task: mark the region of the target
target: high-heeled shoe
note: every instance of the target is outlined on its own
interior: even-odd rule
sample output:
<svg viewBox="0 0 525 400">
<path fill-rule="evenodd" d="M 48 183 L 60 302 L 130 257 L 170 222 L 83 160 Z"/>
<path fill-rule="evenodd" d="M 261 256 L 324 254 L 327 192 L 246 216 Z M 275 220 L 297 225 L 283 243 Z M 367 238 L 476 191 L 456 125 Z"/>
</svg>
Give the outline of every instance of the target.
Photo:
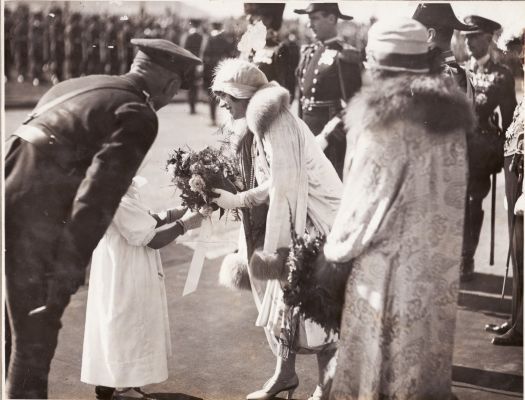
<svg viewBox="0 0 525 400">
<path fill-rule="evenodd" d="M 318 384 L 314 392 L 308 399 L 309 400 L 327 400 L 329 397 L 329 390 L 328 390 L 322 386 L 323 385 Z"/>
<path fill-rule="evenodd" d="M 267 400 L 272 399 L 280 393 L 287 391 L 287 399 L 292 399 L 292 395 L 299 384 L 299 380 L 297 374 L 294 374 L 290 379 L 284 381 L 279 378 L 272 377 L 264 384 L 262 389 L 251 393 L 245 398 L 248 400 Z"/>
</svg>

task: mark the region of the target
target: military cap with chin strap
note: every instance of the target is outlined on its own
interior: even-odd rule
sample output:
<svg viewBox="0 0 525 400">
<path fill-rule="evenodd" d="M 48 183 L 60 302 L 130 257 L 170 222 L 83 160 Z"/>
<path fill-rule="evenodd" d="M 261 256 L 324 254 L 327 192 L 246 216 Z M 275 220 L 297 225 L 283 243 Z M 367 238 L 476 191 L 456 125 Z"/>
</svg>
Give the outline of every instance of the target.
<svg viewBox="0 0 525 400">
<path fill-rule="evenodd" d="M 446 28 L 464 31 L 471 31 L 475 29 L 475 27 L 461 23 L 456 16 L 450 4 L 448 3 L 420 3 L 417 7 L 412 17 L 414 19 L 426 26 L 428 28 Z"/>
<path fill-rule="evenodd" d="M 501 29 L 501 25 L 498 23 L 490 19 L 475 15 L 470 15 L 464 18 L 465 22 L 474 28 L 470 31 L 465 34 L 472 34 L 485 33 L 492 34 L 500 29 Z"/>
<path fill-rule="evenodd" d="M 336 15 L 339 18 L 345 20 L 350 20 L 354 18 L 348 15 L 342 14 L 340 11 L 337 3 L 310 3 L 306 9 L 295 9 L 293 13 L 300 14 L 310 14 L 316 12 L 321 11 Z"/>
<path fill-rule="evenodd" d="M 165 39 L 156 39 L 134 38 L 130 40 L 132 44 L 138 47 L 139 51 L 135 58 L 146 58 L 154 63 L 159 65 L 166 69 L 180 74 L 182 79 L 181 89 L 188 89 L 188 73 L 193 67 L 202 63 L 200 59 L 187 50 Z"/>
</svg>

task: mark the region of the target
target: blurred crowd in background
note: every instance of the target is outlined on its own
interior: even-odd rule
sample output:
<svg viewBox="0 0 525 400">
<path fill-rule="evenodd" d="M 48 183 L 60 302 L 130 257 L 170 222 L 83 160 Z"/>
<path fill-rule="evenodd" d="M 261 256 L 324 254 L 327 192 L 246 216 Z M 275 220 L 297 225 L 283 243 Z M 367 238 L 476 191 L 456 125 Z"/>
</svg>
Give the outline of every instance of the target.
<svg viewBox="0 0 525 400">
<path fill-rule="evenodd" d="M 12 2 L 6 4 L 4 24 L 5 74 L 7 80 L 22 82 L 29 81 L 35 86 L 45 83 L 56 83 L 63 80 L 90 74 L 121 74 L 128 70 L 133 59 L 134 50 L 130 43 L 131 37 L 164 38 L 184 46 L 189 32 L 197 30 L 205 39 L 220 30 L 223 36 L 231 45 L 234 57 L 237 43 L 248 25 L 245 16 L 231 17 L 223 20 L 205 19 L 192 19 L 179 15 L 167 5 L 163 15 L 151 15 L 143 6 L 133 15 L 113 15 L 106 12 L 95 13 L 70 11 L 67 6 L 57 6 L 54 2 L 39 9 L 32 9 L 26 3 Z M 364 53 L 368 29 L 376 20 L 372 16 L 368 22 L 340 21 L 340 34 L 344 40 Z M 285 19 L 280 32 L 281 40 L 288 41 L 291 46 L 299 49 L 300 45 L 310 43 L 313 39 L 306 24 L 298 19 Z M 520 59 L 521 43 L 519 38 L 512 38 L 498 47 L 495 40 L 493 48 L 494 57 L 508 65 L 517 77 L 521 73 Z M 465 61 L 467 57 L 463 36 L 456 35 L 453 44 L 453 50 L 459 62 Z"/>
</svg>

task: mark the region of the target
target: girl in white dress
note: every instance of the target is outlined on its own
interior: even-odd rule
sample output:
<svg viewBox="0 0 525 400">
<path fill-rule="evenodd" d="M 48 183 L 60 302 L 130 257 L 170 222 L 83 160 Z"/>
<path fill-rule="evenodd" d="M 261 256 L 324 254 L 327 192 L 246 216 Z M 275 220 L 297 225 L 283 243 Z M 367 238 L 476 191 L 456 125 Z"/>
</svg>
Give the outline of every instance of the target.
<svg viewBox="0 0 525 400">
<path fill-rule="evenodd" d="M 139 387 L 164 381 L 168 378 L 167 358 L 171 353 L 170 334 L 163 272 L 159 249 L 170 243 L 188 230 L 200 226 L 202 219 L 201 214 L 188 212 L 183 208 L 171 209 L 159 214 L 151 214 L 141 202 L 138 190 L 141 179 L 137 176 L 122 200 L 111 224 L 95 250 L 92 257 L 86 317 L 81 376 L 81 382 L 97 385 L 96 392 L 99 397 L 105 390 L 111 396 L 112 388 L 117 388 L 112 398 L 126 392 L 126 397 L 144 395 Z M 159 226 L 173 224 L 169 228 L 158 231 Z"/>
</svg>

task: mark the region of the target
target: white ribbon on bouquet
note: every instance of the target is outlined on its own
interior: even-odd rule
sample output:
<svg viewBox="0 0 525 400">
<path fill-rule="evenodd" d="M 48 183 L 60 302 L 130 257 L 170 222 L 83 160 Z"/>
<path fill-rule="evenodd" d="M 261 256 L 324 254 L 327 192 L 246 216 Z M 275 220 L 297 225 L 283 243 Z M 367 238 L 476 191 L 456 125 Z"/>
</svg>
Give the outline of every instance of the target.
<svg viewBox="0 0 525 400">
<path fill-rule="evenodd" d="M 183 296 L 190 294 L 196 290 L 199 281 L 207 251 L 213 231 L 213 226 L 210 216 L 209 218 L 204 219 L 201 226 L 197 243 L 189 269 L 183 292 Z"/>
</svg>

